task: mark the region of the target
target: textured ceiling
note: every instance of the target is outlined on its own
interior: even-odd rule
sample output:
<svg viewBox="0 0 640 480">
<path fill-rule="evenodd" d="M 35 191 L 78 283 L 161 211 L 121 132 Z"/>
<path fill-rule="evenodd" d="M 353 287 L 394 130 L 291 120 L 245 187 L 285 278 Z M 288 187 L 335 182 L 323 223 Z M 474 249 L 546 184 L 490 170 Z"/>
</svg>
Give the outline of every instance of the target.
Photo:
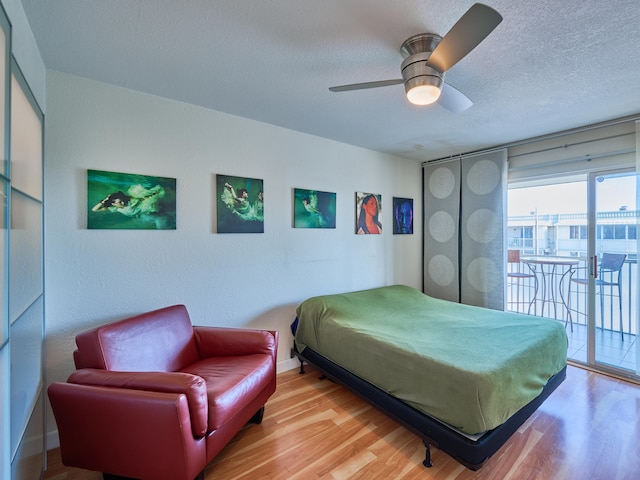
<svg viewBox="0 0 640 480">
<path fill-rule="evenodd" d="M 475 104 L 468 110 L 455 115 L 438 105 L 420 108 L 407 103 L 402 85 L 342 93 L 328 92 L 330 86 L 400 77 L 400 46 L 407 37 L 424 31 L 444 35 L 474 1 L 399 0 L 21 0 L 47 68 L 185 102 L 351 144 L 420 161 L 464 153 L 563 130 L 640 113 L 640 5 L 637 0 L 489 0 L 485 3 L 500 12 L 504 20 L 476 49 L 446 73 L 446 81 L 466 94 Z"/>
</svg>

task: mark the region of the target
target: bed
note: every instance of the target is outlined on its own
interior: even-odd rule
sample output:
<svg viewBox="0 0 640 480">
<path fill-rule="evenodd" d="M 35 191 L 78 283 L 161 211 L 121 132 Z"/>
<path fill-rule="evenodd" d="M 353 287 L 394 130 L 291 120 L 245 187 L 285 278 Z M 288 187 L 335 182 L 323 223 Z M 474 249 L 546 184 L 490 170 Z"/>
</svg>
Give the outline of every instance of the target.
<svg viewBox="0 0 640 480">
<path fill-rule="evenodd" d="M 396 285 L 367 290 L 309 298 L 299 305 L 296 312 L 294 352 L 301 361 L 301 374 L 306 362 L 316 366 L 329 378 L 349 388 L 382 410 L 421 438 L 426 446 L 425 466 L 430 466 L 430 446 L 439 448 L 470 469 L 477 470 L 517 429 L 566 377 L 567 336 L 562 323 L 550 319 L 492 310 L 436 299 L 408 286 Z"/>
</svg>

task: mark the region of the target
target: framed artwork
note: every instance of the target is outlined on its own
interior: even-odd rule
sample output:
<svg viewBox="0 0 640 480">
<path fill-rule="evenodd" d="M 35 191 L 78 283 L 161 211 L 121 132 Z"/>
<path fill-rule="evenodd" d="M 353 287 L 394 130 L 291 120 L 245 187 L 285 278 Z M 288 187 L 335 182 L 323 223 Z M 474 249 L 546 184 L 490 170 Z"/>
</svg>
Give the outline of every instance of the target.
<svg viewBox="0 0 640 480">
<path fill-rule="evenodd" d="M 294 188 L 294 206 L 293 210 L 294 222 L 294 228 L 321 228 L 336 229 L 336 193 Z"/>
<path fill-rule="evenodd" d="M 393 234 L 413 234 L 413 199 L 405 198 L 393 197 Z"/>
<path fill-rule="evenodd" d="M 88 170 L 87 174 L 88 188 L 87 192 L 88 202 L 88 218 L 87 225 L 89 229 L 176 229 L 176 179 L 172 178 L 94 170 Z"/>
<path fill-rule="evenodd" d="M 361 192 L 356 192 L 356 234 L 382 234 L 382 224 L 380 219 L 381 215 L 382 204 L 381 195 Z"/>
<path fill-rule="evenodd" d="M 263 180 L 258 179 L 221 175 L 217 174 L 216 179 L 217 225 L 217 233 L 264 233 L 264 203 Z"/>
</svg>

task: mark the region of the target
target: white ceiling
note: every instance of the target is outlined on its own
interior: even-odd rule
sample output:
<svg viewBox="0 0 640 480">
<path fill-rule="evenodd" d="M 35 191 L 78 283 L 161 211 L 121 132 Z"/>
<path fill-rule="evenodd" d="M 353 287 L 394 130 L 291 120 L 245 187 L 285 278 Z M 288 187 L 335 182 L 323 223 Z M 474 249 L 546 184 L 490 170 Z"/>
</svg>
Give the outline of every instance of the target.
<svg viewBox="0 0 640 480">
<path fill-rule="evenodd" d="M 201 106 L 362 147 L 422 161 L 486 148 L 563 130 L 640 113 L 640 3 L 636 0 L 488 0 L 484 2 L 501 13 L 503 21 L 478 47 L 446 73 L 446 81 L 466 94 L 475 103 L 469 110 L 455 115 L 438 105 L 416 107 L 407 102 L 402 85 L 340 93 L 328 92 L 330 86 L 400 77 L 400 46 L 407 37 L 424 31 L 444 35 L 472 4 L 470 0 L 21 0 L 47 68 Z"/>
</svg>

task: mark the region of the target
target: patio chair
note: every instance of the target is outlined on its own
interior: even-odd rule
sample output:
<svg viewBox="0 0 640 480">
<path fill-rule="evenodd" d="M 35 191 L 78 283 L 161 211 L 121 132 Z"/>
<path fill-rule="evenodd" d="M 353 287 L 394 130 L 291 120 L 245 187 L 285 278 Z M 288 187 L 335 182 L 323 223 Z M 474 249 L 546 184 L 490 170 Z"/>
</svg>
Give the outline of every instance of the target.
<svg viewBox="0 0 640 480">
<path fill-rule="evenodd" d="M 508 306 L 515 304 L 515 311 L 520 312 L 520 305 L 524 305 L 528 303 L 527 313 L 529 314 L 532 306 L 535 301 L 538 288 L 538 283 L 536 275 L 527 267 L 528 271 L 523 271 L 523 265 L 520 259 L 520 250 L 508 250 L 507 267 L 507 277 L 508 281 L 507 285 L 510 291 Z M 529 288 L 529 301 L 525 301 L 525 288 Z M 513 300 L 512 288 L 515 284 L 516 298 L 515 303 Z M 522 302 L 520 299 L 521 288 L 522 290 Z M 533 289 L 533 294 L 530 293 Z"/>
<path fill-rule="evenodd" d="M 618 299 L 618 304 L 620 327 L 620 331 L 623 341 L 624 337 L 622 314 L 622 275 L 621 271 L 627 256 L 626 254 L 620 253 L 603 253 L 601 257 L 600 264 L 598 268 L 598 275 L 595 281 L 597 292 L 600 296 L 600 308 L 602 327 L 604 329 L 604 299 L 605 295 L 610 296 L 612 300 L 611 311 L 613 311 L 613 298 L 615 295 Z M 570 281 L 583 286 L 588 286 L 588 278 L 576 277 L 572 277 Z M 611 317 L 611 327 L 613 330 L 613 317 Z"/>
</svg>

